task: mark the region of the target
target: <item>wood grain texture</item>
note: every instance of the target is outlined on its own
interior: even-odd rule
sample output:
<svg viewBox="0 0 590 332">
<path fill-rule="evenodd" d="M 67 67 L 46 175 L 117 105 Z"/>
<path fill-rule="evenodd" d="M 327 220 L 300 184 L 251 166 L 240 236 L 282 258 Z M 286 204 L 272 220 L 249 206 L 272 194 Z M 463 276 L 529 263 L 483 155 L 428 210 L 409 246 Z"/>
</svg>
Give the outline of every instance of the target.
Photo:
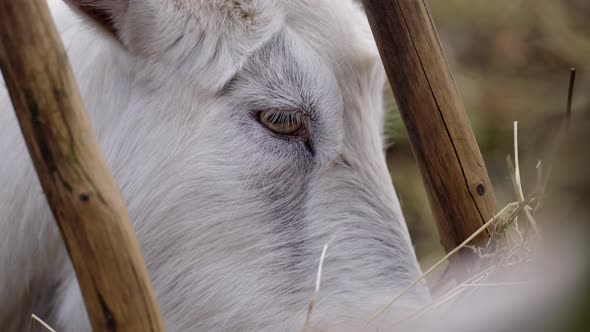
<svg viewBox="0 0 590 332">
<path fill-rule="evenodd" d="M 45 194 L 61 232 L 75 270 L 94 331 L 164 331 L 162 320 L 137 241 L 134 236 L 122 196 L 106 165 L 84 109 L 66 54 L 48 10 L 46 0 L 0 0 L 0 65 L 19 123 Z"/>
<path fill-rule="evenodd" d="M 493 216 L 496 206 L 494 194 L 483 159 L 440 44 L 427 4 L 424 0 L 362 0 L 405 125 L 415 157 L 418 163 L 437 225 L 443 247 L 448 252 L 460 244 Z M 488 240 L 485 234 L 476 239 L 473 244 L 482 245 Z"/>
</svg>

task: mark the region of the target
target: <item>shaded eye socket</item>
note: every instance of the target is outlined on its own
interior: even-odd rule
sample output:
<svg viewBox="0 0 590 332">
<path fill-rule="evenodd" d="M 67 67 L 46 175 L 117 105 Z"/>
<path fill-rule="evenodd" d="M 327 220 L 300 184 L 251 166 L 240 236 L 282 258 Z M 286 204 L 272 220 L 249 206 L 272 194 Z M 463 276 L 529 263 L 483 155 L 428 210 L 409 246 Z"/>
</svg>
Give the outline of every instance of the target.
<svg viewBox="0 0 590 332">
<path fill-rule="evenodd" d="M 299 112 L 274 110 L 269 110 L 259 112 L 259 121 L 267 128 L 274 133 L 282 135 L 297 136 L 301 136 L 304 132 L 305 128 L 304 123 L 304 115 Z"/>
</svg>

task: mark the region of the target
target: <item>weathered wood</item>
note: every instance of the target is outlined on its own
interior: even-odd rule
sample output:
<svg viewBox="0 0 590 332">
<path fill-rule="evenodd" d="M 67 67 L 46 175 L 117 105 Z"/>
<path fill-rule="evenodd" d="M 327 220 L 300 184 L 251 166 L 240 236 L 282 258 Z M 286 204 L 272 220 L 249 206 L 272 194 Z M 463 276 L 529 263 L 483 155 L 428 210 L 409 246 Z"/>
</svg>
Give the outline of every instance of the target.
<svg viewBox="0 0 590 332">
<path fill-rule="evenodd" d="M 417 160 L 435 218 L 443 247 L 448 252 L 465 240 L 493 215 L 495 208 L 495 198 L 483 159 L 441 47 L 427 4 L 424 0 L 362 0 L 390 82 L 406 127 L 414 154 Z M 475 239 L 474 244 L 483 244 L 487 239 L 486 234 Z"/>
<path fill-rule="evenodd" d="M 94 331 L 164 331 L 162 320 L 137 241 L 134 236 L 123 198 L 107 167 L 88 120 L 63 47 L 47 7 L 46 0 L 0 0 L 0 65 L 26 142 L 40 181 L 73 263 Z"/>
</svg>

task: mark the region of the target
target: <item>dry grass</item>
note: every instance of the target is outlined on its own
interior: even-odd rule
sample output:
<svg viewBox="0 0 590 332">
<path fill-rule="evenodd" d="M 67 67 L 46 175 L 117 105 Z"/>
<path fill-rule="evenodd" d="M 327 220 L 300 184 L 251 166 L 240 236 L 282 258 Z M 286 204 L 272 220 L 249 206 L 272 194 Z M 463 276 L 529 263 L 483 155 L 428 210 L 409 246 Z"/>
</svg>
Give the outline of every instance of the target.
<svg viewBox="0 0 590 332">
<path fill-rule="evenodd" d="M 57 332 L 52 327 L 34 314 L 31 315 L 30 327 L 30 331 L 33 332 L 35 328 L 36 323 L 40 324 L 40 325 L 48 331 L 51 332 Z"/>
<path fill-rule="evenodd" d="M 439 296 L 431 303 L 398 322 L 394 326 L 420 317 L 431 310 L 435 309 L 442 305 L 452 305 L 452 301 L 460 301 L 474 291 L 483 287 L 517 287 L 526 284 L 526 280 L 517 280 L 505 282 L 495 282 L 495 277 L 508 271 L 524 267 L 530 264 L 535 250 L 535 244 L 541 242 L 542 236 L 539 226 L 534 216 L 541 206 L 542 199 L 548 183 L 555 158 L 555 152 L 563 143 L 563 139 L 571 121 L 572 105 L 576 71 L 572 69 L 569 83 L 566 115 L 558 133 L 554 135 L 546 160 L 548 167 L 547 174 L 543 174 L 543 162 L 539 160 L 536 166 L 536 182 L 534 192 L 525 198 L 522 180 L 519 153 L 519 140 L 518 121 L 513 122 L 513 135 L 514 159 L 507 155 L 507 163 L 514 193 L 515 201 L 507 205 L 491 219 L 461 244 L 437 262 L 401 292 L 369 318 L 368 324 L 385 312 L 412 288 L 422 281 L 445 263 L 454 255 L 461 250 L 469 248 L 478 256 L 470 270 L 475 272 L 465 279 L 460 281 L 449 278 L 440 278 L 434 287 Z M 480 234 L 486 230 L 490 233 L 490 238 L 486 246 L 482 248 L 469 247 L 469 243 Z"/>
<path fill-rule="evenodd" d="M 320 285 L 323 265 L 326 253 L 328 248 L 328 244 L 325 244 L 322 251 L 320 258 L 317 275 L 315 289 L 309 304 L 307 313 L 306 318 L 304 323 L 303 332 L 308 332 L 310 329 L 310 323 L 311 317 L 320 289 Z"/>
</svg>

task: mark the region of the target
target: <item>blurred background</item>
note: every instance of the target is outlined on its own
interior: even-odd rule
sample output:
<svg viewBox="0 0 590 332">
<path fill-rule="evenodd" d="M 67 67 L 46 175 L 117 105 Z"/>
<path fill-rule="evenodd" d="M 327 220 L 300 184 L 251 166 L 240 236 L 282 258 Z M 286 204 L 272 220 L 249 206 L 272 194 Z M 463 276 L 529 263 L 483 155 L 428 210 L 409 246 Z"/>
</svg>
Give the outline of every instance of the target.
<svg viewBox="0 0 590 332">
<path fill-rule="evenodd" d="M 536 183 L 536 166 L 539 159 L 547 163 L 552 144 L 565 116 L 570 69 L 575 66 L 577 74 L 573 103 L 572 125 L 564 141 L 557 149 L 547 197 L 541 210 L 540 223 L 552 223 L 587 222 L 590 214 L 590 86 L 590 0 L 506 0 L 484 1 L 460 0 L 430 0 L 431 10 L 448 60 L 488 168 L 500 208 L 516 200 L 506 162 L 506 154 L 513 154 L 513 121 L 519 121 L 520 156 L 525 196 L 534 190 Z M 390 170 L 423 268 L 428 268 L 445 254 L 442 250 L 423 186 L 391 91 L 387 88 L 388 119 L 386 132 L 392 143 L 387 153 Z"/>
</svg>

